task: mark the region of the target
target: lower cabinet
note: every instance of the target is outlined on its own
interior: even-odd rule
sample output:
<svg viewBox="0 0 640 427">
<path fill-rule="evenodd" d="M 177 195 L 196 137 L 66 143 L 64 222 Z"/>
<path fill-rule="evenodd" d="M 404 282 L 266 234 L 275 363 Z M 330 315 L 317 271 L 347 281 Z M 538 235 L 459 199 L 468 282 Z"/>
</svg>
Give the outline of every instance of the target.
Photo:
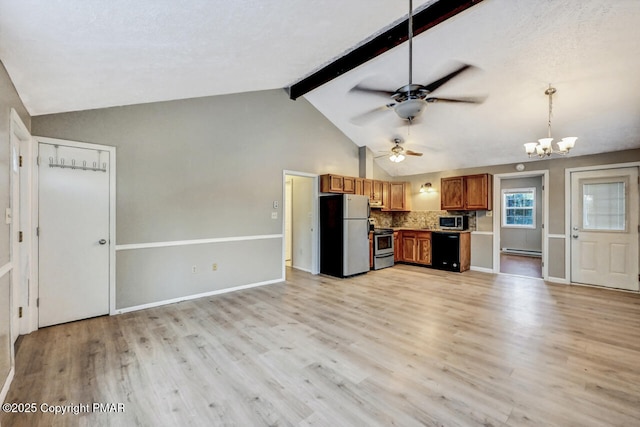
<svg viewBox="0 0 640 427">
<path fill-rule="evenodd" d="M 398 239 L 401 244 L 401 258 L 397 261 L 426 265 L 431 265 L 431 232 L 425 231 L 403 231 L 398 231 L 399 235 Z"/>
<path fill-rule="evenodd" d="M 419 232 L 418 234 L 417 232 L 416 243 L 417 252 L 416 257 L 416 262 L 421 264 L 430 265 L 432 264 L 431 233 Z"/>
<path fill-rule="evenodd" d="M 398 231 L 394 231 L 394 262 L 400 262 L 402 259 L 402 255 L 401 236 L 400 238 L 401 233 Z"/>
<path fill-rule="evenodd" d="M 394 232 L 394 252 L 395 262 L 406 263 L 428 266 L 434 268 L 462 272 L 470 269 L 470 232 L 446 232 L 415 230 L 399 230 Z"/>
</svg>

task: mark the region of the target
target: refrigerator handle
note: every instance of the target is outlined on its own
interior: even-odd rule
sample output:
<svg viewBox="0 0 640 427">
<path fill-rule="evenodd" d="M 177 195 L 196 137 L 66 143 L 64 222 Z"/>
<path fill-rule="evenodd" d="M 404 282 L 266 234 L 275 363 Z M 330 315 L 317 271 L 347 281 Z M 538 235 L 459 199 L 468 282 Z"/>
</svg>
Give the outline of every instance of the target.
<svg viewBox="0 0 640 427">
<path fill-rule="evenodd" d="M 371 212 L 370 201 L 371 200 L 367 199 L 367 203 L 368 213 L 367 218 L 370 218 L 371 216 Z"/>
</svg>

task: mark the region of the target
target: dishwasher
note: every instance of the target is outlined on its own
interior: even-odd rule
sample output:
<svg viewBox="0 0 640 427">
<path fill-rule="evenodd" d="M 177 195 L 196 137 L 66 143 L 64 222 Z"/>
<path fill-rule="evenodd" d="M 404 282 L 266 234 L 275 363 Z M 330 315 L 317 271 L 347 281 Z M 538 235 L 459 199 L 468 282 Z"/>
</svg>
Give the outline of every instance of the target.
<svg viewBox="0 0 640 427">
<path fill-rule="evenodd" d="M 452 232 L 432 232 L 432 267 L 438 269 L 459 272 L 461 271 L 460 264 L 460 234 Z"/>
</svg>

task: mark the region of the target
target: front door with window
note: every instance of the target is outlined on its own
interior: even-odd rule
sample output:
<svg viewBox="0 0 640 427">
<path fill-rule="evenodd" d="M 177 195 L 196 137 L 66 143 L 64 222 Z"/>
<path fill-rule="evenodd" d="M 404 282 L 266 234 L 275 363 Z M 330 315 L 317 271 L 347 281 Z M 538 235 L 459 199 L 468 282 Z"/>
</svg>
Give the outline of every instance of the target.
<svg viewBox="0 0 640 427">
<path fill-rule="evenodd" d="M 577 172 L 571 173 L 571 282 L 596 285 L 631 290 L 639 290 L 638 273 L 639 256 L 638 251 L 638 167 Z"/>
</svg>

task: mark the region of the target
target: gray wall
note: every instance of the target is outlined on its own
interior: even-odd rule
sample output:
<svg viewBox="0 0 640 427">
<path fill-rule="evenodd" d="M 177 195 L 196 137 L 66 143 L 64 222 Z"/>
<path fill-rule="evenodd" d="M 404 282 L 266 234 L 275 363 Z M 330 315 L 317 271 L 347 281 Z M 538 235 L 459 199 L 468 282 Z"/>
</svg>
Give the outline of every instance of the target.
<svg viewBox="0 0 640 427">
<path fill-rule="evenodd" d="M 591 155 L 579 156 L 579 144 L 568 157 L 558 157 L 550 159 L 521 162 L 525 165 L 526 171 L 549 170 L 549 224 L 547 224 L 549 234 L 556 234 L 561 235 L 565 233 L 564 223 L 565 207 L 565 169 L 572 168 L 640 161 L 640 149 L 629 150 Z M 516 172 L 514 164 L 505 164 L 482 167 L 430 173 L 393 178 L 397 181 L 409 181 L 413 192 L 412 199 L 412 210 L 440 210 L 440 179 L 444 177 L 475 174 L 480 173 L 503 174 Z M 487 254 L 492 252 L 492 236 L 472 234 L 472 249 L 471 260 L 472 266 L 492 269 L 492 257 Z M 549 238 L 549 276 L 561 279 L 565 278 L 564 239 Z M 478 212 L 477 219 L 477 231 L 493 232 L 493 218 L 482 212 Z M 420 185 L 430 181 L 439 196 L 424 196 L 428 193 L 419 193 Z M 637 143 L 640 147 L 640 135 Z"/>
<path fill-rule="evenodd" d="M 13 107 L 29 130 L 31 124 L 31 120 L 22 103 L 1 61 L 0 63 L 0 214 L 2 218 L 0 222 L 0 267 L 6 266 L 10 261 L 10 226 L 5 223 L 4 216 L 6 209 L 10 207 L 10 112 Z M 10 356 L 11 352 L 10 333 L 10 316 L 11 310 L 9 297 L 10 293 L 10 273 L 0 276 L 0 389 L 4 384 L 10 369 Z"/>
<path fill-rule="evenodd" d="M 33 117 L 33 135 L 116 146 L 117 164 L 117 245 L 262 235 L 282 234 L 282 171 L 286 169 L 318 174 L 331 172 L 354 176 L 358 175 L 358 148 L 305 100 L 290 101 L 283 90 L 264 91 Z M 124 308 L 232 287 L 281 279 L 282 239 L 272 239 L 267 241 L 177 247 L 168 258 L 166 248 L 117 251 L 117 308 Z M 280 202 L 277 220 L 270 219 L 275 200 Z M 210 271 L 213 262 L 218 262 L 218 272 Z M 191 273 L 192 265 L 198 265 L 198 274 Z M 222 258 L 227 248 L 234 256 Z M 257 277 L 254 270 L 263 271 Z"/>
<path fill-rule="evenodd" d="M 500 234 L 500 244 L 501 248 L 515 249 L 542 252 L 542 223 L 543 219 L 542 215 L 543 211 L 542 201 L 542 176 L 533 177 L 506 179 L 501 180 L 501 190 L 519 188 L 535 188 L 535 208 L 536 206 L 535 228 L 517 228 L 501 227 Z M 503 209 L 502 205 L 494 207 L 496 209 Z"/>
</svg>

